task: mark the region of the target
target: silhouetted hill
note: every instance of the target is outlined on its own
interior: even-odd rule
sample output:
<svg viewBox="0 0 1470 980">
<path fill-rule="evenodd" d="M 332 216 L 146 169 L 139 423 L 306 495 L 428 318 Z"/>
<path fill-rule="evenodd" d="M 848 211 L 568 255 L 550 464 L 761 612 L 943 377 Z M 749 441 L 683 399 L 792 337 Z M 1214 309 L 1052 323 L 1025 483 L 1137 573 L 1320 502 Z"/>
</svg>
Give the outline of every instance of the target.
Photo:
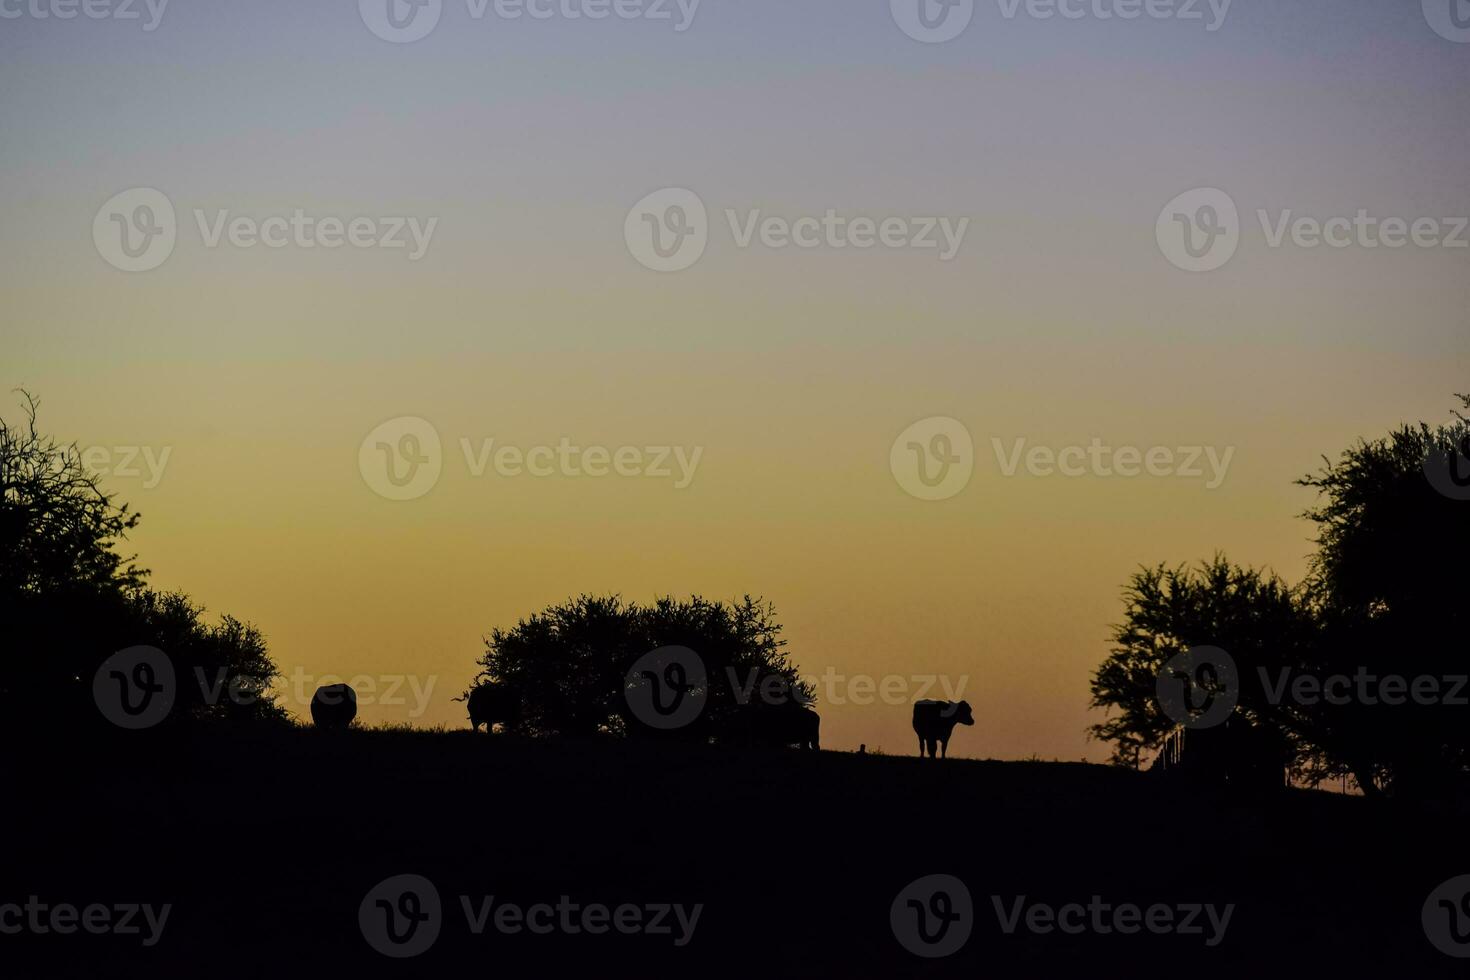
<svg viewBox="0 0 1470 980">
<path fill-rule="evenodd" d="M 0 901 L 173 904 L 157 944 L 144 949 L 138 935 L 0 936 L 20 976 L 59 976 L 105 965 L 109 975 L 372 975 L 560 976 L 584 964 L 601 975 L 912 976 L 966 975 L 1111 976 L 1284 976 L 1294 969 L 1353 977 L 1392 968 L 1398 975 L 1449 975 L 1459 964 L 1428 945 L 1419 909 L 1436 883 L 1470 868 L 1451 820 L 1399 814 L 1359 799 L 1294 791 L 1263 807 L 1232 805 L 1160 785 L 1145 774 L 1085 764 L 1003 763 L 791 751 L 743 752 L 679 744 L 532 742 L 458 732 L 285 732 L 173 742 L 141 736 L 59 759 L 31 753 L 8 776 L 13 858 Z M 1222 942 L 1209 948 L 1204 935 L 1004 933 L 992 902 L 1089 903 L 1095 894 L 1105 903 L 1235 905 Z M 549 903 L 704 906 L 686 946 L 670 935 L 471 933 L 460 896 L 529 905 Z M 974 898 L 975 928 L 962 950 L 945 959 L 921 960 L 900 945 L 890 924 L 890 905 L 910 881 L 935 873 L 961 878 Z M 359 907 L 378 882 L 402 873 L 427 877 L 442 899 L 442 930 L 429 950 L 411 959 L 391 960 L 370 948 L 359 926 Z"/>
</svg>

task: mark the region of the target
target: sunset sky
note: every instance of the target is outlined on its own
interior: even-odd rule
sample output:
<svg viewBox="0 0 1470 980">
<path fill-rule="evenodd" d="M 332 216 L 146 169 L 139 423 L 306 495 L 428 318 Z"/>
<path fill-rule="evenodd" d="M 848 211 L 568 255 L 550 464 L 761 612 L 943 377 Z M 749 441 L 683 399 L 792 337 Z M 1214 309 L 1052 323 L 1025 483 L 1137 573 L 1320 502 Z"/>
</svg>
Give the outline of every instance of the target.
<svg viewBox="0 0 1470 980">
<path fill-rule="evenodd" d="M 172 0 L 157 21 L 35 17 L 51 0 L 4 0 L 0 31 L 1 385 L 39 395 L 43 429 L 136 466 L 106 483 L 145 515 L 131 543 L 156 583 L 258 624 L 286 674 L 432 681 L 427 709 L 364 702 L 364 720 L 460 725 L 483 634 L 578 592 L 771 599 L 803 673 L 846 679 L 938 676 L 972 703 L 978 724 L 955 735 L 955 755 L 1103 760 L 1107 746 L 1086 740 L 1088 683 L 1121 609 L 1119 589 L 1139 563 L 1196 561 L 1216 551 L 1298 580 L 1311 546 L 1297 478 L 1352 442 L 1409 420 L 1445 420 L 1470 376 L 1470 216 L 1470 45 L 1439 34 L 1417 2 L 1234 3 L 1223 21 L 1163 19 L 1039 18 L 980 1 L 965 32 L 940 44 L 907 37 L 884 0 L 702 0 L 685 30 L 673 19 L 506 18 L 445 0 L 437 27 L 411 44 L 376 37 L 355 2 Z M 969 221 L 957 254 L 909 247 L 742 247 L 728 217 L 824 218 Z M 221 211 L 259 223 L 299 211 L 312 220 L 436 223 L 420 257 L 407 248 L 208 245 Z M 489 439 L 495 447 L 629 447 L 700 452 L 687 487 L 673 476 L 510 475 L 475 463 Z M 666 187 L 691 190 L 707 209 L 708 249 L 683 271 L 651 272 L 624 236 L 634 204 Z M 1222 190 L 1239 209 L 1237 252 L 1213 272 L 1178 269 L 1155 234 L 1166 203 L 1201 187 Z M 176 210 L 176 247 L 155 269 L 121 272 L 93 239 L 108 201 L 134 187 L 159 190 Z M 946 500 L 919 499 L 890 464 L 895 440 L 916 422 L 953 418 L 973 440 L 973 478 Z M 1085 447 L 1199 448 L 1205 476 L 1007 470 L 1014 449 Z M 413 500 L 386 499 L 359 449 L 386 422 L 394 444 L 420 418 L 440 440 L 438 482 Z M 1270 242 L 1286 213 L 1313 218 L 1432 219 L 1448 241 L 1397 247 Z M 915 752 L 907 705 L 923 681 L 889 704 L 822 703 L 823 747 Z M 1212 489 L 1206 447 L 1229 463 Z"/>
</svg>

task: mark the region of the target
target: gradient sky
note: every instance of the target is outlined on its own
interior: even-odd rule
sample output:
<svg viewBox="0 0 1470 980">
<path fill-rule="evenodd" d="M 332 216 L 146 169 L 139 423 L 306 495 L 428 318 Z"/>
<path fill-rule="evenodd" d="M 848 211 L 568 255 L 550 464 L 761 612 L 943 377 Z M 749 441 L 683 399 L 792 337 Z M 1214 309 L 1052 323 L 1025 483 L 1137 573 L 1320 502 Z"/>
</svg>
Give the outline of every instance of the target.
<svg viewBox="0 0 1470 980">
<path fill-rule="evenodd" d="M 288 674 L 434 678 L 429 707 L 365 705 L 364 719 L 459 725 L 482 634 L 575 593 L 763 595 L 775 602 L 805 673 L 946 676 L 973 703 L 978 724 L 955 738 L 957 755 L 1104 759 L 1107 747 L 1086 740 L 1089 673 L 1104 658 L 1121 586 L 1137 564 L 1228 555 L 1300 578 L 1310 546 L 1297 477 L 1354 440 L 1411 419 L 1442 420 L 1469 382 L 1470 248 L 1270 248 L 1254 214 L 1447 218 L 1470 214 L 1470 46 L 1437 36 L 1415 1 L 1236 2 L 1217 32 L 1197 22 L 1006 19 L 996 1 L 978 3 L 968 31 L 943 45 L 910 40 L 881 0 L 705 0 L 685 33 L 665 21 L 472 20 L 462 0 L 447 0 L 438 29 L 412 45 L 375 38 L 352 2 L 173 0 L 152 33 L 137 21 L 0 18 L 1 384 L 40 395 L 44 428 L 80 444 L 170 450 L 161 481 L 114 475 L 108 484 L 145 514 L 133 543 L 158 584 L 259 624 Z M 951 263 L 928 251 L 737 248 L 724 211 L 970 218 L 967 240 Z M 412 263 L 402 251 L 205 248 L 193 209 L 241 214 L 438 218 L 429 253 Z M 470 476 L 458 440 L 552 446 L 564 437 L 579 445 L 704 447 L 691 487 L 656 479 Z M 1002 475 L 990 440 L 1064 447 L 1099 438 L 1112 445 L 1236 447 L 1226 480 Z M 623 221 L 637 200 L 665 186 L 695 190 L 715 224 L 704 258 L 683 273 L 651 273 L 625 247 Z M 112 195 L 135 186 L 163 190 L 180 214 L 178 247 L 155 271 L 120 273 L 93 247 L 92 218 Z M 1217 272 L 1184 273 L 1160 253 L 1154 222 L 1171 197 L 1200 186 L 1226 190 L 1243 217 L 1239 252 Z M 890 473 L 889 446 L 909 424 L 934 415 L 961 420 L 975 441 L 974 479 L 950 500 L 916 500 Z M 391 502 L 374 493 L 358 468 L 358 444 L 382 421 L 424 417 L 444 440 L 443 476 L 423 498 Z M 824 746 L 914 751 L 904 704 L 824 704 Z"/>
</svg>

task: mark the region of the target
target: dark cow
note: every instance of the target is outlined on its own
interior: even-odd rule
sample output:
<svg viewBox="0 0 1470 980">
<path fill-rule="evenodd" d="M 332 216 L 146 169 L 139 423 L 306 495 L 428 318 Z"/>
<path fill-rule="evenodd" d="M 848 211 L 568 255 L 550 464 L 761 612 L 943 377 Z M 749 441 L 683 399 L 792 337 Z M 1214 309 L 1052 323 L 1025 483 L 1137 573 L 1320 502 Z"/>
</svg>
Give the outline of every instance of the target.
<svg viewBox="0 0 1470 980">
<path fill-rule="evenodd" d="M 921 758 L 927 753 L 930 758 L 935 757 L 937 747 L 941 758 L 947 756 L 947 746 L 956 724 L 974 725 L 971 707 L 967 701 L 954 702 L 931 700 L 921 700 L 914 703 L 912 725 L 919 739 Z"/>
<path fill-rule="evenodd" d="M 357 714 L 357 701 L 355 691 L 347 683 L 320 686 L 313 695 L 310 706 L 310 712 L 315 726 L 322 729 L 346 729 L 351 723 Z"/>
<path fill-rule="evenodd" d="M 776 703 L 768 703 L 759 699 L 741 707 L 731 724 L 736 740 L 751 745 L 782 749 L 794 745 L 804 749 L 820 750 L 820 716 L 794 697 Z"/>
<path fill-rule="evenodd" d="M 508 727 L 519 719 L 521 706 L 519 697 L 509 688 L 501 684 L 483 683 L 470 690 L 465 698 L 473 731 L 478 731 L 483 723 L 487 734 L 491 733 L 495 724 L 500 723 Z"/>
</svg>

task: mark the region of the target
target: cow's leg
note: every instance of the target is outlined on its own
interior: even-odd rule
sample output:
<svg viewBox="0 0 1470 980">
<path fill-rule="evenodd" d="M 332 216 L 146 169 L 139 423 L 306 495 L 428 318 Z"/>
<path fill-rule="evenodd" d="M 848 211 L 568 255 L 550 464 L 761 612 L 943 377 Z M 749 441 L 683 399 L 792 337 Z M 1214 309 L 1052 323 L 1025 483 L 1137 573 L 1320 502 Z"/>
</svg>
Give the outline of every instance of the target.
<svg viewBox="0 0 1470 980">
<path fill-rule="evenodd" d="M 947 758 L 947 746 L 949 738 L 945 737 L 940 739 L 940 752 L 941 758 Z"/>
</svg>

